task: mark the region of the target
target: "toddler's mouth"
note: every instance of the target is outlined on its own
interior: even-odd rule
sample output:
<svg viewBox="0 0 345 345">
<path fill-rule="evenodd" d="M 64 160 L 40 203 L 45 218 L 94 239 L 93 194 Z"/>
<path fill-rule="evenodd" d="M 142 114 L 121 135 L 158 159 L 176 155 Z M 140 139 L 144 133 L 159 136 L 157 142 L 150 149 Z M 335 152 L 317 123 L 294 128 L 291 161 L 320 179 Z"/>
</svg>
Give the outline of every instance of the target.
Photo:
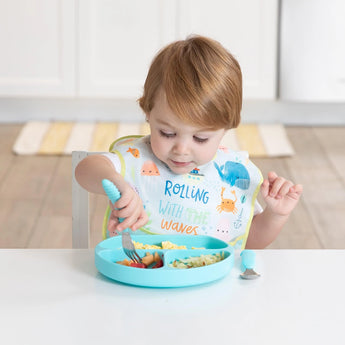
<svg viewBox="0 0 345 345">
<path fill-rule="evenodd" d="M 191 163 L 190 161 L 186 162 L 180 162 L 172 160 L 171 161 L 175 166 L 180 167 L 185 167 L 190 165 Z"/>
</svg>

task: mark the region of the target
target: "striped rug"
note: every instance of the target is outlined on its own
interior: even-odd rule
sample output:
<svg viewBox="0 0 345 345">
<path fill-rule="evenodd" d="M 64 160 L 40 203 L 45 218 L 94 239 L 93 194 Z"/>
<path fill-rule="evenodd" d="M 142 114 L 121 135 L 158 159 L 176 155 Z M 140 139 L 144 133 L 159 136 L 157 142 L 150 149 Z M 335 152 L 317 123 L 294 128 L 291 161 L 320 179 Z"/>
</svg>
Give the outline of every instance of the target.
<svg viewBox="0 0 345 345">
<path fill-rule="evenodd" d="M 28 122 L 23 127 L 13 147 L 13 152 L 19 155 L 69 155 L 73 151 L 86 151 L 97 152 L 108 151 L 109 146 L 115 139 L 125 135 L 136 134 L 146 135 L 150 132 L 147 123 L 103 123 L 67 122 Z M 283 126 L 279 124 L 264 124 L 260 125 L 248 124 L 242 124 L 236 129 L 228 131 L 222 141 L 222 145 L 230 148 L 234 150 L 239 150 L 248 151 L 251 157 L 280 157 L 293 155 L 294 151 Z"/>
</svg>

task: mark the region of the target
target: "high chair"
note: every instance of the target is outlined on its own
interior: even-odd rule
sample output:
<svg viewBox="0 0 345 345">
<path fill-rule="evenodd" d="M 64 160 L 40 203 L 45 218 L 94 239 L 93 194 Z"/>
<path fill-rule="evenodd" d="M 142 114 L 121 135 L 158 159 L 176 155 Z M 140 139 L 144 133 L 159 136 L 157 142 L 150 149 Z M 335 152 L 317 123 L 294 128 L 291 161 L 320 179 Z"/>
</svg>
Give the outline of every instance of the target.
<svg viewBox="0 0 345 345">
<path fill-rule="evenodd" d="M 85 248 L 89 248 L 90 242 L 90 235 L 89 212 L 89 193 L 79 185 L 75 178 L 75 169 L 78 164 L 82 159 L 91 154 L 95 154 L 97 152 L 77 151 L 73 151 L 72 154 L 72 247 L 78 249 Z"/>
</svg>

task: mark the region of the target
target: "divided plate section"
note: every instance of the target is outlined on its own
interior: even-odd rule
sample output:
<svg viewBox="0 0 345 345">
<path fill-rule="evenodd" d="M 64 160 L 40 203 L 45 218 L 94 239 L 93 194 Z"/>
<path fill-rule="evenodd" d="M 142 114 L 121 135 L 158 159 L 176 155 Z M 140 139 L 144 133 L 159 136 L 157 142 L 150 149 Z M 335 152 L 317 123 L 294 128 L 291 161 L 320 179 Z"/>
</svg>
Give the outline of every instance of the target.
<svg viewBox="0 0 345 345">
<path fill-rule="evenodd" d="M 114 237 L 103 241 L 96 246 L 95 251 L 95 263 L 97 268 L 101 273 L 110 278 L 127 284 L 151 287 L 177 287 L 201 284 L 213 281 L 221 278 L 230 272 L 234 262 L 233 248 L 223 241 L 207 236 L 162 235 L 132 235 L 133 240 L 140 243 L 150 245 L 161 245 L 162 241 L 169 241 L 176 245 L 186 245 L 187 249 L 137 249 L 138 254 L 142 257 L 147 253 L 154 254 L 156 251 L 163 260 L 163 267 L 153 269 L 149 268 L 145 269 L 125 266 L 115 263 L 127 258 L 122 249 L 121 240 L 121 236 Z M 196 268 L 184 269 L 170 267 L 169 264 L 178 259 L 182 259 L 217 253 L 224 253 L 224 260 L 210 265 Z M 190 249 L 193 247 L 205 249 Z"/>
<path fill-rule="evenodd" d="M 202 250 L 204 249 L 185 250 L 179 249 L 181 250 L 166 250 L 164 256 L 164 264 L 167 269 L 176 270 L 186 270 L 204 268 L 213 266 L 227 259 L 231 254 L 229 250 L 223 249 L 222 250 L 216 249 L 208 249 Z M 215 255 L 219 254 L 224 258 L 220 261 L 206 266 L 195 267 L 187 269 L 188 268 L 183 268 L 171 267 L 170 265 L 175 261 L 201 257 L 203 255 Z"/>
</svg>

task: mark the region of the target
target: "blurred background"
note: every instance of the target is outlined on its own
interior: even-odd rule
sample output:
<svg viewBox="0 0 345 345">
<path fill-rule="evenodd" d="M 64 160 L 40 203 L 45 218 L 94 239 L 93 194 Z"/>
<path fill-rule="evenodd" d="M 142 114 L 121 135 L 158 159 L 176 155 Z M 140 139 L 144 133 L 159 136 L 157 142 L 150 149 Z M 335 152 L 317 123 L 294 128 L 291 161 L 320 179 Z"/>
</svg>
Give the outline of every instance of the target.
<svg viewBox="0 0 345 345">
<path fill-rule="evenodd" d="M 303 199 L 281 235 L 271 248 L 345 248 L 345 162 L 344 158 L 345 140 L 345 1 L 339 0 L 81 0 L 0 0 L 0 247 L 71 247 L 71 161 L 69 156 L 17 156 L 12 153 L 12 146 L 23 125 L 28 121 L 139 121 L 143 116 L 135 101 L 140 96 L 148 67 L 155 53 L 166 44 L 194 33 L 211 37 L 219 41 L 233 53 L 242 67 L 244 82 L 244 100 L 242 118 L 244 123 L 280 123 L 284 125 L 295 152 L 294 157 L 254 160 L 264 173 L 273 170 L 305 186 Z M 101 215 L 106 204 L 105 197 L 91 196 L 91 223 L 95 230 L 92 234 L 93 245 L 100 240 Z"/>
</svg>

